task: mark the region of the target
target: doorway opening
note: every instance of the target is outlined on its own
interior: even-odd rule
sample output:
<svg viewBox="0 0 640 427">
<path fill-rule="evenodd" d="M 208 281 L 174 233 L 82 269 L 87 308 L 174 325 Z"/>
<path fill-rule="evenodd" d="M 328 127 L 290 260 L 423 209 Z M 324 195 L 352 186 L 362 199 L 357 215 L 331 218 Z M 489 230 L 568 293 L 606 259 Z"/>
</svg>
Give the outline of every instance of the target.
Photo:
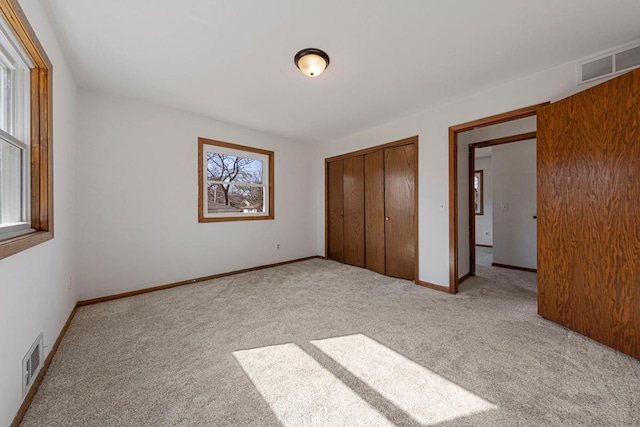
<svg viewBox="0 0 640 427">
<path fill-rule="evenodd" d="M 469 268 L 471 276 L 475 275 L 476 255 L 476 246 L 494 248 L 493 242 L 497 239 L 498 259 L 491 262 L 493 266 L 533 272 L 536 271 L 535 223 L 536 217 L 536 186 L 535 171 L 536 163 L 535 140 L 537 136 L 535 129 L 535 116 L 531 116 L 533 120 L 523 119 L 507 122 L 514 129 L 534 129 L 533 131 L 497 138 L 475 142 L 469 144 L 469 231 Z M 496 129 L 502 125 L 483 128 L 493 134 L 499 132 L 510 133 L 509 128 Z M 470 131 L 472 140 L 483 137 L 475 131 Z"/>
<path fill-rule="evenodd" d="M 535 126 L 532 130 L 521 132 L 513 132 L 507 136 L 476 140 L 472 146 L 469 139 L 473 133 L 480 135 L 490 127 L 503 124 L 502 128 L 507 128 L 519 122 L 535 122 L 535 117 L 539 108 L 549 103 L 544 103 L 450 127 L 449 149 L 450 223 L 450 293 L 457 293 L 459 284 L 470 276 L 475 275 L 476 253 L 475 219 L 477 214 L 488 208 L 483 204 L 483 198 L 476 199 L 476 184 L 481 194 L 484 172 L 476 175 L 475 160 L 475 151 L 481 149 L 511 143 L 529 140 L 535 137 Z M 459 167 L 459 160 L 468 160 L 467 168 Z M 535 216 L 535 212 L 531 212 L 531 217 Z M 468 202 L 468 209 L 464 208 Z M 461 206 L 464 211 L 459 212 Z"/>
<path fill-rule="evenodd" d="M 466 240 L 468 253 L 461 249 L 459 257 L 468 256 L 469 263 L 461 263 L 459 274 L 465 277 L 477 276 L 494 282 L 518 286 L 537 295 L 537 242 L 536 117 L 534 116 L 459 134 L 459 145 L 468 141 L 468 183 L 467 192 L 469 208 L 467 222 L 470 233 L 459 236 L 461 244 Z M 460 214 L 464 214 L 466 206 L 460 206 Z"/>
</svg>

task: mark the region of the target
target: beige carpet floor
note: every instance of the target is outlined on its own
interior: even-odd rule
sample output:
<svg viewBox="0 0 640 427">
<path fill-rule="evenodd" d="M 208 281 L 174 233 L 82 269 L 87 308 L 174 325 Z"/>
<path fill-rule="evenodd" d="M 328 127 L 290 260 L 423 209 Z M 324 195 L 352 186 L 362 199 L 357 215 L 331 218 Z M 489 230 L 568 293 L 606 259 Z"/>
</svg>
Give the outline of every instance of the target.
<svg viewBox="0 0 640 427">
<path fill-rule="evenodd" d="M 338 263 L 316 259 L 80 308 L 24 420 L 22 426 L 279 426 L 311 425 L 484 426 L 640 426 L 640 362 L 543 319 L 536 315 L 535 275 L 479 265 L 478 275 L 462 283 L 460 294 L 453 296 Z"/>
</svg>

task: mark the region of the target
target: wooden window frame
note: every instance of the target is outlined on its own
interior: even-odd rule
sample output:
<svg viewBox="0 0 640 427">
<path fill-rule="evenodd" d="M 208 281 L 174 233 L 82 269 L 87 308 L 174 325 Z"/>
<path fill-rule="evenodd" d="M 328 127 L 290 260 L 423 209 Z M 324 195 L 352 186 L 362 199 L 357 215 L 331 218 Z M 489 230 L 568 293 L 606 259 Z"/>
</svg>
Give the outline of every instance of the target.
<svg viewBox="0 0 640 427">
<path fill-rule="evenodd" d="M 53 82 L 52 77 L 53 67 L 42 46 L 34 32 L 17 0 L 0 0 L 0 12 L 34 65 L 30 73 L 31 80 L 30 97 L 31 142 L 30 146 L 31 160 L 30 202 L 31 210 L 31 228 L 36 231 L 24 235 L 0 241 L 0 260 L 54 238 L 53 223 L 53 154 L 52 131 L 52 94 Z"/>
<path fill-rule="evenodd" d="M 261 149 L 220 141 L 199 137 L 198 140 L 198 223 L 260 220 L 271 220 L 275 218 L 275 214 L 274 155 L 273 151 Z M 204 217 L 204 162 L 203 151 L 204 145 L 211 145 L 229 149 L 243 151 L 263 155 L 268 157 L 268 181 L 266 186 L 268 189 L 268 211 L 267 215 L 255 215 L 245 214 L 236 216 Z"/>
</svg>

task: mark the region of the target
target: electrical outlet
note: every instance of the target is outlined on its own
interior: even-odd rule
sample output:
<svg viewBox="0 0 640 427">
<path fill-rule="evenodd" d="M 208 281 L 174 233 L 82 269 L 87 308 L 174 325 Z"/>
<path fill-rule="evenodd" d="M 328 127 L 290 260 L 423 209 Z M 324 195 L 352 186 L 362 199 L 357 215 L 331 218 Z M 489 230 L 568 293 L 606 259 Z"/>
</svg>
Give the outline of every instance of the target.
<svg viewBox="0 0 640 427">
<path fill-rule="evenodd" d="M 277 243 L 276 246 L 276 250 L 280 250 L 280 243 Z"/>
<path fill-rule="evenodd" d="M 508 211 L 508 203 L 502 203 L 501 208 L 502 211 Z"/>
<path fill-rule="evenodd" d="M 490 234 L 490 232 L 489 231 L 485 231 L 485 236 L 489 236 Z"/>
</svg>

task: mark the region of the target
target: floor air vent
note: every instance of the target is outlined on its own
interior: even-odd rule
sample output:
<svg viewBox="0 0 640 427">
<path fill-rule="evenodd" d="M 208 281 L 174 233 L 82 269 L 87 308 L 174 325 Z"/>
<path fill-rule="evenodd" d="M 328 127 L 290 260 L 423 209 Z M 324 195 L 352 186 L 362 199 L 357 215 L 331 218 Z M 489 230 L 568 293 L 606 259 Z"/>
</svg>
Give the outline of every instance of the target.
<svg viewBox="0 0 640 427">
<path fill-rule="evenodd" d="M 578 65 L 578 84 L 585 83 L 602 78 L 611 76 L 640 67 L 640 43 L 637 42 L 632 45 L 628 45 L 622 48 L 616 49 L 605 54 L 582 61 Z"/>
<path fill-rule="evenodd" d="M 24 397 L 33 383 L 41 368 L 44 360 L 43 339 L 43 333 L 41 332 L 23 359 L 22 366 L 23 378 L 22 385 L 23 397 Z"/>
</svg>

